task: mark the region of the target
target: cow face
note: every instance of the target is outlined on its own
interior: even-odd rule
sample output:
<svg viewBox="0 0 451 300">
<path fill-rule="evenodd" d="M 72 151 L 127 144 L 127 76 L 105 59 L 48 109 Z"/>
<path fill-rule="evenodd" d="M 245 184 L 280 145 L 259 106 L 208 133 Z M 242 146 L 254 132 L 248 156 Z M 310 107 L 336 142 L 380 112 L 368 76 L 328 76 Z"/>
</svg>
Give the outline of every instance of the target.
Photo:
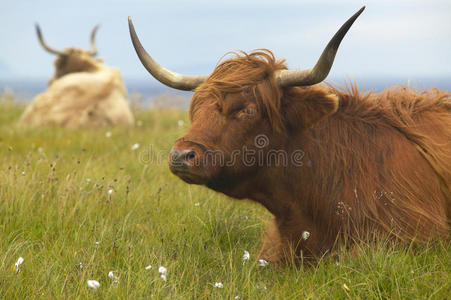
<svg viewBox="0 0 451 300">
<path fill-rule="evenodd" d="M 53 79 L 57 79 L 67 74 L 78 72 L 92 72 L 98 69 L 99 62 L 103 62 L 99 59 L 95 59 L 88 51 L 82 49 L 74 48 L 69 48 L 64 51 L 64 55 L 59 55 L 55 61 L 55 74 Z"/>
<path fill-rule="evenodd" d="M 276 167 L 301 167 L 303 162 L 297 160 L 304 154 L 301 148 L 297 147 L 291 141 L 298 135 L 338 109 L 338 98 L 324 86 L 282 89 L 271 85 L 271 80 L 265 80 L 259 83 L 234 92 L 226 93 L 222 97 L 202 92 L 203 86 L 194 94 L 190 111 L 192 125 L 182 137 L 176 140 L 170 153 L 169 165 L 172 172 L 187 183 L 204 184 L 216 190 L 238 197 L 246 196 L 236 192 L 245 181 L 262 176 Z M 208 79 L 206 85 L 210 84 Z"/>
<path fill-rule="evenodd" d="M 250 88 L 238 92 L 226 94 L 220 101 L 214 97 L 202 98 L 206 96 L 194 95 L 191 110 L 192 125 L 185 135 L 176 140 L 171 151 L 169 164 L 172 172 L 188 183 L 205 184 L 213 184 L 214 181 L 226 178 L 232 175 L 252 173 L 258 167 L 253 157 L 258 149 L 254 141 L 256 137 L 261 136 L 267 138 L 272 135 L 272 129 Z"/>
</svg>

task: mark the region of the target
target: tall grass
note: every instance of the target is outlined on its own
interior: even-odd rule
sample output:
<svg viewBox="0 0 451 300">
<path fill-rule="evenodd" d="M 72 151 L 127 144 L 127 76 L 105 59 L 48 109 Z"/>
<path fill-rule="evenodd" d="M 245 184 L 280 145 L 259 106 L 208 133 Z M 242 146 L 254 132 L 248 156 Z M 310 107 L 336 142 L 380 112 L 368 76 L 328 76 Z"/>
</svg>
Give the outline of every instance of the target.
<svg viewBox="0 0 451 300">
<path fill-rule="evenodd" d="M 290 266 L 282 267 L 272 266 L 260 267 L 255 260 L 265 222 L 272 217 L 261 207 L 248 201 L 234 201 L 203 187 L 187 185 L 168 172 L 166 155 L 173 141 L 187 129 L 186 112 L 175 110 L 136 110 L 136 118 L 141 125 L 131 129 L 62 130 L 57 128 L 37 129 L 18 128 L 15 124 L 23 108 L 12 101 L 0 100 L 0 298 L 83 299 L 87 298 L 220 299 L 290 299 L 447 299 L 451 298 L 451 244 L 424 245 L 418 249 L 363 245 L 356 256 L 342 255 L 338 261 L 327 259 L 310 268 Z M 87 280 L 99 280 L 100 289 L 88 290 Z M 25 258 L 18 274 L 12 269 L 19 256 Z M 161 279 L 158 270 L 161 265 L 167 268 L 167 282 Z M 250 251 L 251 259 L 243 264 L 243 250 Z M 119 281 L 116 285 L 107 275 L 112 270 Z M 224 288 L 215 288 L 215 282 L 221 282 Z M 141 146 L 135 150 L 130 147 L 137 143 Z"/>
</svg>

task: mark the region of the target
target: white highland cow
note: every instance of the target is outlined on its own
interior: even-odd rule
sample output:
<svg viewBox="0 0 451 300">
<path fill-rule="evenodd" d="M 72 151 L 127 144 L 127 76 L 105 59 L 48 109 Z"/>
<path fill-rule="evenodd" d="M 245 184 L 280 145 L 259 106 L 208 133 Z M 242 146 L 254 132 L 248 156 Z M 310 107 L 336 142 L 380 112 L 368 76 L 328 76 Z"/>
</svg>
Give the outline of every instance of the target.
<svg viewBox="0 0 451 300">
<path fill-rule="evenodd" d="M 121 125 L 130 126 L 135 122 L 126 98 L 126 90 L 118 69 L 106 66 L 101 59 L 93 58 L 97 53 L 95 42 L 95 36 L 98 26 L 94 28 L 91 34 L 91 51 L 75 48 L 68 48 L 62 51 L 56 50 L 50 47 L 44 42 L 41 32 L 40 27 L 36 25 L 37 35 L 42 46 L 49 52 L 58 56 L 55 62 L 55 74 L 49 81 L 49 85 L 46 91 L 36 96 L 21 117 L 19 124 L 30 126 L 57 126 L 69 128 L 92 127 Z"/>
</svg>

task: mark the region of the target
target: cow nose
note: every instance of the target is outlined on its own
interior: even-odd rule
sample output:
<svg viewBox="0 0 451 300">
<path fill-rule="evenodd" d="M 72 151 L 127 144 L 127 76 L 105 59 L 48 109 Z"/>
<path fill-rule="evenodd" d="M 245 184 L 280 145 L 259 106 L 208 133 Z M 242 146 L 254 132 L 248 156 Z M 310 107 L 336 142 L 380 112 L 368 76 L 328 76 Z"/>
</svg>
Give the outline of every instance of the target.
<svg viewBox="0 0 451 300">
<path fill-rule="evenodd" d="M 188 166 L 188 162 L 194 160 L 196 156 L 196 154 L 195 150 L 191 149 L 172 149 L 170 152 L 171 163 L 171 167 L 178 170 L 187 169 Z"/>
</svg>

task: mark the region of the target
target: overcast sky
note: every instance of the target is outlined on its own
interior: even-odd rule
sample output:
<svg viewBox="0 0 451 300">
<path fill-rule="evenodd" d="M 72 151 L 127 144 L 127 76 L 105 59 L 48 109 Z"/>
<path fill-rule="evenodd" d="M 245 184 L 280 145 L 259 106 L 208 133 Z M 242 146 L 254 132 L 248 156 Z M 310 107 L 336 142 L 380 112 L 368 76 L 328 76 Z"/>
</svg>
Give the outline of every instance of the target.
<svg viewBox="0 0 451 300">
<path fill-rule="evenodd" d="M 240 49 L 247 51 L 258 48 L 267 48 L 272 50 L 278 58 L 286 58 L 290 68 L 307 68 L 312 66 L 335 31 L 355 12 L 365 4 L 366 9 L 353 26 L 343 41 L 331 73 L 331 77 L 399 77 L 404 78 L 427 77 L 451 77 L 451 0 L 400 0 L 348 1 L 324 0 L 234 1 L 202 1 L 98 0 L 57 1 L 43 0 L 2 0 L 0 15 L 0 78 L 49 78 L 52 74 L 54 57 L 42 49 L 35 34 L 34 23 L 39 21 L 45 39 L 50 46 L 60 49 L 70 46 L 89 47 L 89 33 L 94 25 L 101 24 L 97 37 L 99 55 L 108 64 L 120 68 L 125 79 L 149 79 L 148 75 L 140 63 L 133 49 L 128 32 L 127 16 L 132 16 L 136 30 L 145 48 L 158 62 L 175 71 L 189 74 L 210 73 L 219 59 L 228 51 Z"/>
</svg>

